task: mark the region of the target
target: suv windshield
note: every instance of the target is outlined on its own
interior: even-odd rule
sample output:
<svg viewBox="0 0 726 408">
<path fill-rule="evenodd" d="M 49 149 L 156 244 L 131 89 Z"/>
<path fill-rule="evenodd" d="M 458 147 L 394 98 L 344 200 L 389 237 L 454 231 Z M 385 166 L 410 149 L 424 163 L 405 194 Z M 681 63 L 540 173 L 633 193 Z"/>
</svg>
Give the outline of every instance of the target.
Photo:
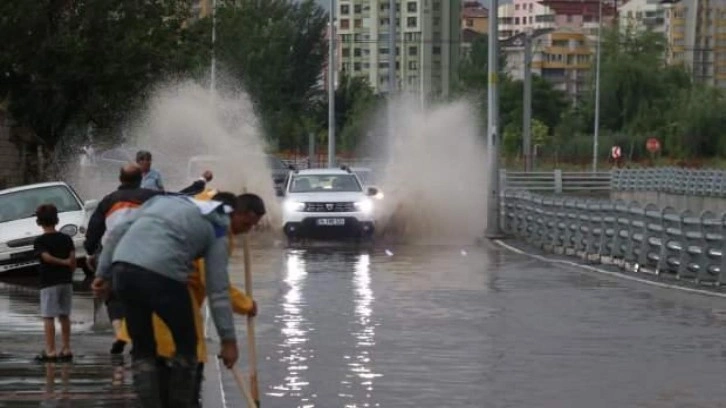
<svg viewBox="0 0 726 408">
<path fill-rule="evenodd" d="M 54 204 L 57 208 L 59 213 L 73 211 L 80 211 L 81 207 L 78 201 L 68 188 L 61 185 L 57 185 L 9 193 L 0 195 L 0 222 L 6 222 L 33 217 L 37 207 L 43 204 Z"/>
<path fill-rule="evenodd" d="M 363 190 L 355 175 L 343 174 L 340 175 L 334 174 L 332 175 L 302 175 L 294 176 L 291 182 L 290 191 L 292 193 L 327 192 L 359 192 Z"/>
</svg>

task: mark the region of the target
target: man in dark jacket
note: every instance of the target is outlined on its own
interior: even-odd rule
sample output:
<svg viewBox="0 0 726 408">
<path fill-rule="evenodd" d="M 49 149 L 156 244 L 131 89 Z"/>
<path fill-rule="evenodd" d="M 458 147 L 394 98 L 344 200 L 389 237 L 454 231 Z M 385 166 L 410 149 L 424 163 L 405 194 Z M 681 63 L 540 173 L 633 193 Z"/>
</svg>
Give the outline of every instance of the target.
<svg viewBox="0 0 726 408">
<path fill-rule="evenodd" d="M 89 266 L 94 269 L 95 260 L 103 244 L 107 231 L 112 229 L 130 214 L 140 207 L 149 199 L 165 192 L 141 188 L 141 182 L 143 177 L 142 170 L 137 164 L 131 163 L 121 167 L 119 177 L 120 185 L 117 190 L 105 196 L 100 202 L 89 220 L 84 247 L 88 254 Z M 112 296 L 106 301 L 107 313 L 116 334 L 116 339 L 111 348 L 111 354 L 122 354 L 126 343 L 119 338 L 121 327 L 121 322 L 124 316 L 123 305 L 119 300 Z M 202 177 L 178 193 L 185 195 L 193 195 L 204 191 L 206 184 L 214 177 L 210 171 L 205 171 Z"/>
</svg>

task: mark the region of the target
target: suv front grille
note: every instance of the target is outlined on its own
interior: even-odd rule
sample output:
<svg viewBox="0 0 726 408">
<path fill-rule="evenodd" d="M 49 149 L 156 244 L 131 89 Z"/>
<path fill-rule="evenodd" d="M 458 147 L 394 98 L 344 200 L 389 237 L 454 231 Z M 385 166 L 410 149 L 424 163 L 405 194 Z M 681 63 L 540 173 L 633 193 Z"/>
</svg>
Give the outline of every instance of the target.
<svg viewBox="0 0 726 408">
<path fill-rule="evenodd" d="M 329 203 L 315 202 L 313 203 L 309 202 L 305 204 L 305 212 L 355 212 L 355 207 L 353 202 L 341 202 Z"/>
</svg>

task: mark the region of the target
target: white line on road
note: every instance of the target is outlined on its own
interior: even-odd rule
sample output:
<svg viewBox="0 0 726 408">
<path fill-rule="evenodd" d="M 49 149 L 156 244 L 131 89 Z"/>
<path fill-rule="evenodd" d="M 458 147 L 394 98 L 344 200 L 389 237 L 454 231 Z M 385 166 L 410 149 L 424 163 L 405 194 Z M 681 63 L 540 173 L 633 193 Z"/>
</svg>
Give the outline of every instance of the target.
<svg viewBox="0 0 726 408">
<path fill-rule="evenodd" d="M 533 254 L 507 244 L 500 240 L 494 240 L 495 243 L 510 251 L 550 263 L 558 263 L 599 273 L 614 277 L 633 281 L 663 288 L 673 289 L 709 296 L 713 296 L 722 298 L 726 298 L 726 293 L 715 292 L 687 287 L 644 279 L 631 276 L 617 272 L 609 271 L 591 266 L 582 264 L 575 262 L 551 258 L 544 256 Z"/>
</svg>

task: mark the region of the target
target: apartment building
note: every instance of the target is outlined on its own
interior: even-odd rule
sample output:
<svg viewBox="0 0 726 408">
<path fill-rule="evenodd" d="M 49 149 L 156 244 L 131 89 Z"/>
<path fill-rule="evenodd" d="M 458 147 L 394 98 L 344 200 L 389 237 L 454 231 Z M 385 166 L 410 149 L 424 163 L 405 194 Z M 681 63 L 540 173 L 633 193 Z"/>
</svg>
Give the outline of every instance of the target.
<svg viewBox="0 0 726 408">
<path fill-rule="evenodd" d="M 376 92 L 386 93 L 389 89 L 388 80 L 389 58 L 395 58 L 397 85 L 399 91 L 415 94 L 427 99 L 434 99 L 448 95 L 455 80 L 458 68 L 461 29 L 460 0 L 396 0 L 397 16 L 396 23 L 396 50 L 389 50 L 390 0 L 338 0 L 336 5 L 337 33 L 339 57 L 338 70 L 348 75 L 365 77 Z"/>
<path fill-rule="evenodd" d="M 532 74 L 538 75 L 552 83 L 554 87 L 566 93 L 574 103 L 578 103 L 589 88 L 589 77 L 594 56 L 594 44 L 584 31 L 565 28 L 550 32 L 541 29 L 535 30 L 532 45 Z M 524 33 L 520 33 L 501 42 L 501 47 L 506 56 L 506 69 L 513 79 L 522 80 L 524 75 Z M 538 31 L 545 33 L 538 35 Z"/>
<path fill-rule="evenodd" d="M 726 88 L 726 0 L 683 0 L 666 3 L 666 17 L 665 30 L 668 47 L 667 54 L 667 61 L 672 64 L 684 64 L 692 73 L 695 81 L 718 87 Z"/>
<path fill-rule="evenodd" d="M 555 13 L 548 7 L 535 0 L 515 0 L 511 3 L 498 6 L 498 14 L 499 25 L 498 30 L 500 39 L 506 39 L 521 33 L 525 33 L 529 30 L 536 30 L 555 27 Z"/>
<path fill-rule="evenodd" d="M 620 26 L 622 30 L 632 29 L 641 30 L 650 30 L 657 33 L 661 33 L 665 34 L 665 16 L 666 8 L 662 5 L 660 0 L 630 0 L 618 9 L 618 15 Z"/>
</svg>

